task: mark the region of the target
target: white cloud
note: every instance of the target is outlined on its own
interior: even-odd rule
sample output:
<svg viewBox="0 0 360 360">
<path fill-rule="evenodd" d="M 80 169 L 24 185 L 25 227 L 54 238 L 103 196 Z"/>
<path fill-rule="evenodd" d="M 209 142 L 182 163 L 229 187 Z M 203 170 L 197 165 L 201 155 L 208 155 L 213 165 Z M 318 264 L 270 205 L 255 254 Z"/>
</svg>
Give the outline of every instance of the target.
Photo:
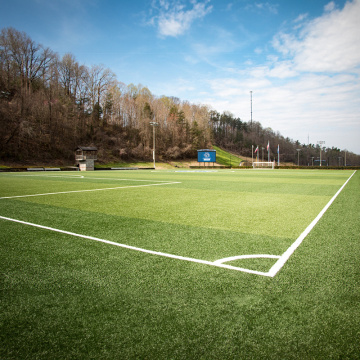
<svg viewBox="0 0 360 360">
<path fill-rule="evenodd" d="M 298 71 L 294 70 L 293 63 L 290 61 L 283 61 L 281 62 L 276 62 L 275 66 L 269 70 L 268 76 L 276 78 L 283 79 L 294 77 L 299 75 Z"/>
<path fill-rule="evenodd" d="M 192 8 L 188 9 L 187 8 L 183 1 L 170 1 L 160 0 L 158 4 L 154 2 L 153 7 L 159 14 L 151 19 L 151 22 L 157 25 L 160 36 L 167 37 L 167 36 L 176 37 L 185 33 L 191 26 L 196 19 L 200 19 L 204 17 L 212 11 L 212 6 L 208 4 L 209 0 L 198 2 L 194 0 L 190 1 Z"/>
<path fill-rule="evenodd" d="M 331 1 L 331 2 L 326 5 L 325 5 L 324 9 L 326 12 L 330 12 L 334 10 L 336 6 L 334 2 L 335 1 Z"/>
<path fill-rule="evenodd" d="M 262 52 L 264 62 L 255 62 L 259 57 L 239 62 L 226 63 L 227 67 L 218 65 L 217 53 L 223 53 L 236 42 L 231 36 L 215 38 L 212 45 L 207 47 L 199 44 L 193 44 L 194 53 L 186 59 L 195 63 L 211 64 L 208 58 L 212 58 L 213 75 L 210 79 L 206 76 L 198 76 L 194 71 L 194 76 L 188 83 L 176 83 L 172 90 L 175 95 L 180 87 L 187 92 L 179 95 L 192 101 L 207 104 L 219 112 L 228 111 L 246 121 L 250 120 L 250 90 L 253 91 L 253 120 L 261 123 L 263 127 L 270 127 L 287 137 L 307 143 L 308 135 L 312 143 L 323 139 L 329 147 L 334 146 L 352 151 L 360 154 L 360 80 L 360 51 L 358 37 L 358 19 L 360 19 L 360 0 L 354 0 L 345 4 L 344 8 L 339 10 L 330 3 L 325 7 L 323 15 L 315 19 L 311 19 L 303 14 L 298 16 L 295 22 L 288 22 L 289 26 L 298 26 L 275 35 L 272 44 L 276 51 L 267 54 L 268 47 L 264 46 Z"/>
<path fill-rule="evenodd" d="M 278 14 L 278 5 L 276 4 L 272 4 L 268 2 L 264 2 L 266 3 L 254 3 L 246 5 L 245 9 L 248 10 L 252 10 L 258 12 L 268 12 L 275 15 Z"/>
<path fill-rule="evenodd" d="M 308 22 L 305 25 L 299 34 L 288 33 L 280 33 L 275 36 L 273 42 L 273 47 L 284 55 L 293 56 L 294 65 L 297 71 L 326 72 L 336 73 L 344 71 L 353 71 L 360 66 L 360 43 L 359 38 L 360 0 L 355 0 L 345 4 L 344 9 L 340 10 L 336 10 L 334 4 L 330 3 L 325 7 L 326 12 L 323 16 Z"/>
<path fill-rule="evenodd" d="M 304 21 L 308 16 L 308 14 L 306 13 L 302 14 L 301 14 L 292 22 L 297 23 Z"/>
<path fill-rule="evenodd" d="M 277 14 L 278 12 L 277 8 L 278 6 L 274 4 L 271 4 L 267 2 L 265 3 L 255 3 L 255 5 L 254 5 L 257 9 L 262 10 L 268 11 L 273 14 Z"/>
</svg>

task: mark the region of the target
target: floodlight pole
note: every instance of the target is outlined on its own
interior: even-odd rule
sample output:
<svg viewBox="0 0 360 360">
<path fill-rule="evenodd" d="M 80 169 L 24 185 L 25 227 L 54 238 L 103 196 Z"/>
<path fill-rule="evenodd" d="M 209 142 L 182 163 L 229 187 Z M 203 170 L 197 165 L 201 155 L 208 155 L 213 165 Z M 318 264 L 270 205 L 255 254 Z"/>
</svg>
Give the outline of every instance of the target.
<svg viewBox="0 0 360 360">
<path fill-rule="evenodd" d="M 325 141 L 319 141 L 317 142 L 320 146 L 320 166 L 322 166 L 322 145 L 325 144 Z"/>
<path fill-rule="evenodd" d="M 298 153 L 298 167 L 299 165 L 299 154 L 301 150 L 302 149 L 296 149 Z"/>
<path fill-rule="evenodd" d="M 155 127 L 159 124 L 156 122 L 150 122 L 150 124 L 153 128 L 153 155 L 154 169 L 156 168 L 155 163 Z"/>
</svg>

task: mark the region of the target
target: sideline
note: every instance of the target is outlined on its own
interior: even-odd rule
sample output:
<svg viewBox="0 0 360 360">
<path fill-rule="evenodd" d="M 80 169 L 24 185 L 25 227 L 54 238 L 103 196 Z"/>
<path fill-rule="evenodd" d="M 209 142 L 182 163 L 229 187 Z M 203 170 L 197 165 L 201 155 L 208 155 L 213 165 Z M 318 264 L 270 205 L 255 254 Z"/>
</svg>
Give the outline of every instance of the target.
<svg viewBox="0 0 360 360">
<path fill-rule="evenodd" d="M 356 172 L 356 169 L 352 174 L 337 192 L 325 206 L 322 210 L 317 216 L 303 232 L 293 244 L 284 252 L 276 263 L 272 267 L 268 272 L 268 276 L 273 277 L 278 273 L 285 264 L 290 257 L 314 227 L 322 217 L 328 209 L 347 184 Z"/>
</svg>

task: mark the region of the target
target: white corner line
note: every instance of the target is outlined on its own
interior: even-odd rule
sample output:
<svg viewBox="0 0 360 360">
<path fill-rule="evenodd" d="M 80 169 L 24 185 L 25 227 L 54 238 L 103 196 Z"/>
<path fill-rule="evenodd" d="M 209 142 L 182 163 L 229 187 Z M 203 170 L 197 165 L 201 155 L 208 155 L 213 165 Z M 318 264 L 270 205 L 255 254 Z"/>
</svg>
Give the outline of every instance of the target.
<svg viewBox="0 0 360 360">
<path fill-rule="evenodd" d="M 263 254 L 253 254 L 251 255 L 242 255 L 229 257 L 221 259 L 214 261 L 215 264 L 224 264 L 222 263 L 238 260 L 244 259 L 263 258 L 278 259 L 282 256 L 275 255 Z"/>
<path fill-rule="evenodd" d="M 281 269 L 285 264 L 290 257 L 314 227 L 322 217 L 331 205 L 347 184 L 356 172 L 356 169 L 352 174 L 341 187 L 325 206 L 317 216 L 303 232 L 291 246 L 284 252 L 276 263 L 272 267 L 267 274 L 271 277 L 274 277 Z"/>
<path fill-rule="evenodd" d="M 5 199 L 23 198 L 28 197 L 45 196 L 50 195 L 67 194 L 71 193 L 92 192 L 97 191 L 114 190 L 119 189 L 134 188 L 143 187 L 158 186 L 167 185 L 178 184 L 182 182 L 169 182 L 167 183 L 148 184 L 142 185 L 134 185 L 117 187 L 107 188 L 92 189 L 82 190 L 78 190 L 59 192 L 48 193 L 36 194 L 23 195 L 4 197 L 0 197 L 0 200 Z"/>
<path fill-rule="evenodd" d="M 225 269 L 238 271 L 253 274 L 265 276 L 269 276 L 269 274 L 264 272 L 257 271 L 236 267 L 230 265 L 222 264 L 205 260 L 198 259 L 171 254 L 150 250 L 132 246 L 111 241 L 90 236 L 80 234 L 50 227 L 28 222 L 20 220 L 2 216 L 0 216 L 0 219 L 18 223 L 25 225 L 32 226 L 38 228 L 52 231 L 68 235 L 86 239 L 96 241 L 103 243 L 112 245 L 136 251 L 150 254 L 170 258 L 185 261 L 202 264 Z"/>
</svg>

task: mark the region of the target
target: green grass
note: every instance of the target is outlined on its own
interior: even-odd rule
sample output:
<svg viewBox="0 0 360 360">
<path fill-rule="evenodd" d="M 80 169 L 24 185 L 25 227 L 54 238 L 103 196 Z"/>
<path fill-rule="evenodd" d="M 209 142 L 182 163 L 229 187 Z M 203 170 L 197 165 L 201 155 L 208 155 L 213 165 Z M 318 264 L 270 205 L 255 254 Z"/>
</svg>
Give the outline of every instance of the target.
<svg viewBox="0 0 360 360">
<path fill-rule="evenodd" d="M 239 165 L 242 160 L 240 157 L 233 155 L 226 151 L 216 146 L 213 146 L 213 147 L 216 151 L 216 162 L 219 164 L 230 167 L 235 167 L 239 166 Z"/>
<path fill-rule="evenodd" d="M 271 278 L 146 254 L 0 219 L 0 272 L 1 276 L 0 315 L 0 359 L 9 359 L 260 359 L 359 359 L 359 311 L 360 289 L 359 203 L 360 175 L 356 173 L 320 221 L 276 276 Z M 348 171 L 235 171 L 226 170 L 212 173 L 163 171 L 109 172 L 80 173 L 86 178 L 76 178 L 74 173 L 32 174 L 0 174 L 0 197 L 147 184 L 155 184 L 159 181 L 180 182 L 179 184 L 7 199 L 0 199 L 0 215 L 153 250 L 212 261 L 220 258 L 242 254 L 268 253 L 281 255 L 320 211 L 352 173 Z M 272 259 L 237 260 L 233 265 L 266 272 L 273 263 Z"/>
</svg>

